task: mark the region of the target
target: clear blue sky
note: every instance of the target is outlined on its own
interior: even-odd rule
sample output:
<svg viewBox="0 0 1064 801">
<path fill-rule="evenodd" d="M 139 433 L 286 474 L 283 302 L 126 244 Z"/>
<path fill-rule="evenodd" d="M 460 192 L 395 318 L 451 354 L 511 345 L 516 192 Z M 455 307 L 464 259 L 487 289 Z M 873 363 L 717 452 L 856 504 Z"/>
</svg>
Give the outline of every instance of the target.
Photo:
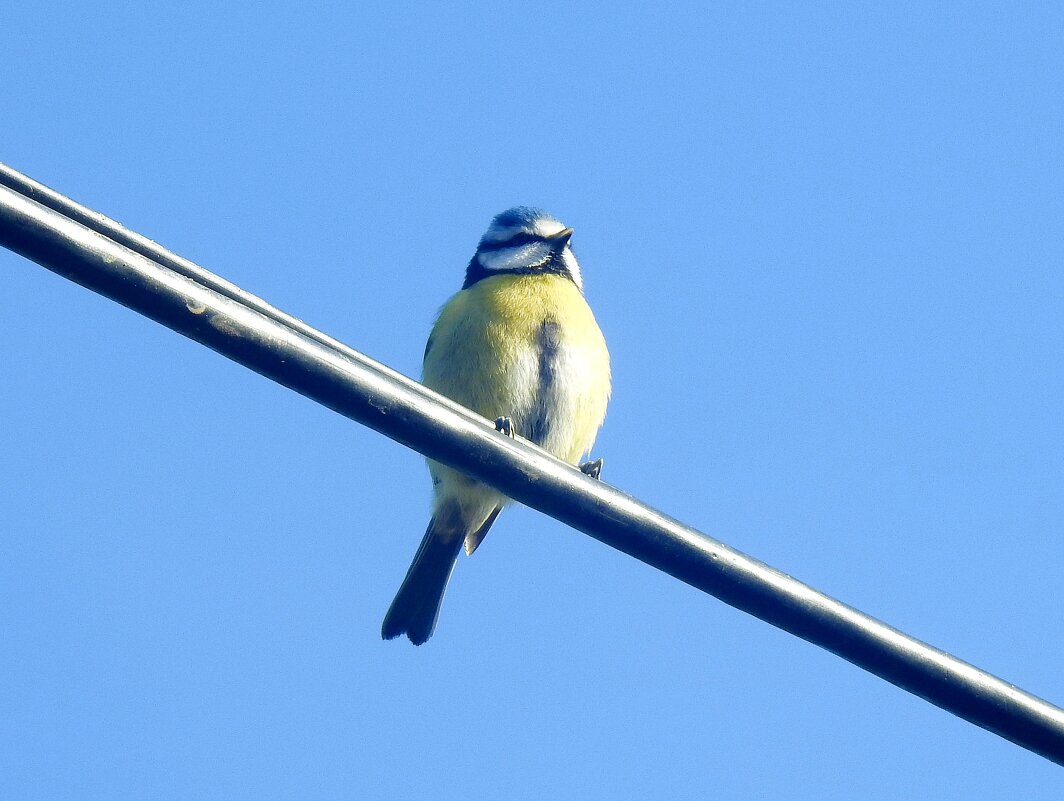
<svg viewBox="0 0 1064 801">
<path fill-rule="evenodd" d="M 1064 104 L 1060 5 L 925 6 L 689 4 L 639 11 L 599 4 L 418 4 L 369 10 L 270 4 L 239 12 L 206 2 L 167 7 L 38 3 L 4 15 L 0 160 L 129 225 L 397 369 L 415 377 L 433 314 L 453 291 L 490 216 L 516 203 L 542 205 L 573 227 L 590 300 L 614 354 L 615 396 L 597 448 L 609 482 L 863 610 L 1057 703 L 1064 702 L 1064 422 Z M 435 638 L 423 648 L 379 640 L 379 624 L 428 520 L 429 484 L 421 457 L 12 254 L 0 251 L 3 381 L 0 393 L 0 797 L 15 799 L 555 798 L 1060 799 L 1063 770 L 526 508 L 507 510 L 476 557 L 460 560 Z"/>
</svg>

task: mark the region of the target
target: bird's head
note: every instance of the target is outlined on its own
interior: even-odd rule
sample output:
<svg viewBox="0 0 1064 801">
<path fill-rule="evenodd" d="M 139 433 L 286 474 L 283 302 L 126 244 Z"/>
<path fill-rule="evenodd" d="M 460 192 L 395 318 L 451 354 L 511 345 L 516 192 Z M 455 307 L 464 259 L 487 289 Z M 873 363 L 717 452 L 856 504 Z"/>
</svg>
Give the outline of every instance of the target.
<svg viewBox="0 0 1064 801">
<path fill-rule="evenodd" d="M 516 207 L 496 215 L 481 240 L 468 268 L 463 288 L 468 288 L 478 281 L 499 274 L 555 273 L 570 279 L 581 290 L 582 280 L 579 266 L 569 243 L 573 230 L 542 210 L 528 207 Z"/>
</svg>

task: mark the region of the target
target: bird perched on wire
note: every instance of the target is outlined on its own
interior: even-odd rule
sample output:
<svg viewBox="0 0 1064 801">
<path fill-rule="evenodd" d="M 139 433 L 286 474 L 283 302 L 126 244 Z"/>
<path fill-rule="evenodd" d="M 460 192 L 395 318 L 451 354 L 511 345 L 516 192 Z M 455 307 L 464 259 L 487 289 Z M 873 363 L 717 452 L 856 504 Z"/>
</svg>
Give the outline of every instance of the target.
<svg viewBox="0 0 1064 801">
<path fill-rule="evenodd" d="M 542 210 L 519 206 L 495 216 L 467 268 L 463 288 L 444 305 L 428 340 L 424 357 L 423 384 L 490 419 L 502 433 L 523 436 L 559 458 L 576 465 L 590 450 L 604 418 L 611 389 L 609 355 L 601 332 L 583 295 L 582 275 L 569 241 L 574 231 Z M 404 634 L 415 644 L 422 644 L 432 635 L 447 583 L 463 542 L 468 555 L 474 552 L 509 499 L 494 489 L 430 459 L 429 466 L 434 486 L 433 516 L 405 578 L 383 621 L 382 636 L 388 640 Z M 598 460 L 581 465 L 584 472 L 597 479 L 602 462 Z"/>
</svg>

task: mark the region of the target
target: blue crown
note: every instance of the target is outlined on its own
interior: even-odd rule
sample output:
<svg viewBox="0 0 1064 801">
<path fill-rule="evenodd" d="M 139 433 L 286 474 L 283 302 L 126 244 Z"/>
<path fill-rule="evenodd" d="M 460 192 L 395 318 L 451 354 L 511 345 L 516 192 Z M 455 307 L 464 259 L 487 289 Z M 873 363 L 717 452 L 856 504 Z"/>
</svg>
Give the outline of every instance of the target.
<svg viewBox="0 0 1064 801">
<path fill-rule="evenodd" d="M 493 218 L 491 227 L 504 228 L 526 226 L 533 226 L 537 220 L 548 220 L 557 221 L 554 217 L 542 209 L 525 206 L 518 206 L 500 213 Z"/>
</svg>

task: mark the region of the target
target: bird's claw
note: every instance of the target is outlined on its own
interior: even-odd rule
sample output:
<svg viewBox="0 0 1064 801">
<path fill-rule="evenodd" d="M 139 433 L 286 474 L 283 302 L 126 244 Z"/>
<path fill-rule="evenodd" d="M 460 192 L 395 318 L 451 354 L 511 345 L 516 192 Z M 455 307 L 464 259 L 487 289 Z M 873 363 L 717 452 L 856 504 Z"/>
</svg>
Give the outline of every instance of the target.
<svg viewBox="0 0 1064 801">
<path fill-rule="evenodd" d="M 603 459 L 601 458 L 584 463 L 579 466 L 580 471 L 591 478 L 596 480 L 600 479 L 601 472 L 603 465 Z"/>
<path fill-rule="evenodd" d="M 498 417 L 495 421 L 495 430 L 513 439 L 515 436 L 511 420 L 507 417 Z"/>
</svg>

